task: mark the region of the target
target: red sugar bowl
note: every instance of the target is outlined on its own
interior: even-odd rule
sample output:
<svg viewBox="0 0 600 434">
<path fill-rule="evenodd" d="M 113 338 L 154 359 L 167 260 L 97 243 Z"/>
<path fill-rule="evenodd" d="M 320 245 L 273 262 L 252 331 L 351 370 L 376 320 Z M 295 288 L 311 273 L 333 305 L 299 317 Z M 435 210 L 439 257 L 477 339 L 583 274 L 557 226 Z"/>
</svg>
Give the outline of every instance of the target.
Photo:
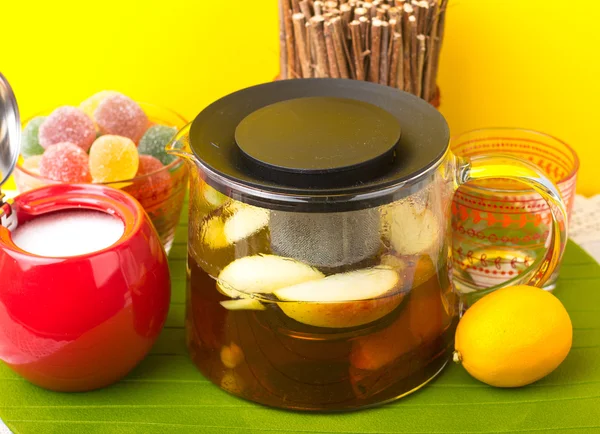
<svg viewBox="0 0 600 434">
<path fill-rule="evenodd" d="M 63 184 L 33 190 L 16 197 L 0 226 L 0 358 L 13 370 L 32 383 L 56 391 L 86 391 L 110 385 L 125 376 L 145 357 L 157 338 L 166 320 L 170 299 L 170 280 L 167 258 L 157 233 L 141 205 L 127 193 L 106 186 Z M 18 233 L 38 219 L 52 218 L 60 223 L 60 213 L 71 218 L 79 212 L 99 213 L 122 224 L 122 234 L 110 245 L 93 251 L 63 256 L 35 254 L 25 250 L 15 243 Z M 65 250 L 50 222 L 46 228 L 29 229 L 28 238 L 46 250 Z M 82 242 L 88 239 L 102 240 L 101 225 L 92 224 Z M 44 229 L 50 241 L 44 245 Z M 82 229 L 72 225 L 73 231 Z"/>
</svg>

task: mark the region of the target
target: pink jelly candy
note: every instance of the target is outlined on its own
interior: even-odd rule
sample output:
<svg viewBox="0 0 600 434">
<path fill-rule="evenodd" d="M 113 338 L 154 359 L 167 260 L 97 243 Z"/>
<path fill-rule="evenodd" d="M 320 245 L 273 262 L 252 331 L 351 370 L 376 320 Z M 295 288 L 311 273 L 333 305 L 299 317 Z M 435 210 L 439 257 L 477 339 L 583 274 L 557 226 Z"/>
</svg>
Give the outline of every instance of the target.
<svg viewBox="0 0 600 434">
<path fill-rule="evenodd" d="M 146 155 L 140 155 L 139 160 L 139 164 L 137 172 L 136 177 L 147 175 L 161 170 L 165 167 L 160 160 L 152 156 Z M 169 173 L 163 173 L 160 175 L 166 175 L 170 180 Z"/>
<path fill-rule="evenodd" d="M 80 147 L 73 143 L 65 142 L 53 145 L 47 148 L 41 158 L 39 170 L 41 176 L 56 181 L 68 183 L 82 183 L 91 182 L 92 180 L 89 168 L 88 154 Z"/>
<path fill-rule="evenodd" d="M 101 101 L 94 113 L 96 123 L 103 134 L 117 135 L 126 137 L 137 143 L 148 127 L 149 121 L 145 113 L 139 105 L 134 101 L 126 96 L 119 94 L 108 96 L 108 97 Z"/>
<path fill-rule="evenodd" d="M 38 137 L 40 145 L 45 149 L 55 144 L 67 142 L 74 144 L 87 151 L 96 138 L 96 132 L 93 120 L 81 110 L 75 107 L 67 106 L 56 108 L 39 127 Z"/>
<path fill-rule="evenodd" d="M 130 194 L 136 198 L 142 205 L 146 209 L 150 208 L 167 200 L 171 193 L 172 183 L 171 177 L 169 171 L 165 170 L 165 166 L 155 157 L 147 155 L 139 155 L 139 165 L 134 184 L 124 189 Z"/>
</svg>

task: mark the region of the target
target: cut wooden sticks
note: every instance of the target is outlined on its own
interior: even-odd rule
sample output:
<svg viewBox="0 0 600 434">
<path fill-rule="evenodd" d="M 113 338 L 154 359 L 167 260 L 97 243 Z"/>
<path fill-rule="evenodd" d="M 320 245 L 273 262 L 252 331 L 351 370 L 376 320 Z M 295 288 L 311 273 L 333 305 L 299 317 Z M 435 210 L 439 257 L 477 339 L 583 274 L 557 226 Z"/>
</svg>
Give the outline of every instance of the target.
<svg viewBox="0 0 600 434">
<path fill-rule="evenodd" d="M 283 13 L 284 28 L 285 44 L 285 54 L 286 68 L 284 69 L 285 73 L 282 77 L 287 78 L 297 78 L 301 77 L 301 73 L 297 70 L 296 53 L 294 38 L 294 30 L 292 18 L 292 11 L 289 0 L 280 0 Z"/>
<path fill-rule="evenodd" d="M 439 15 L 439 3 L 436 2 L 432 8 L 430 8 L 431 14 L 431 19 L 430 30 L 428 40 L 428 46 L 424 81 L 423 92 L 423 97 L 428 100 L 431 100 L 434 96 L 432 91 L 432 87 L 434 79 L 433 75 L 434 71 L 434 63 L 436 60 L 436 52 L 438 48 L 437 46 Z"/>
<path fill-rule="evenodd" d="M 311 59 L 310 58 L 309 49 L 306 38 L 305 24 L 306 22 L 304 14 L 300 13 L 297 13 L 292 16 L 293 22 L 295 43 L 299 59 L 302 72 L 302 78 L 308 78 L 312 77 Z"/>
<path fill-rule="evenodd" d="M 306 20 L 312 17 L 312 11 L 309 3 L 308 0 L 304 0 L 299 2 L 299 6 L 301 11 L 304 15 Z"/>
<path fill-rule="evenodd" d="M 325 22 L 324 29 L 324 33 L 327 52 L 327 58 L 329 69 L 330 76 L 333 78 L 340 78 L 341 75 L 338 63 L 336 50 L 334 42 L 334 36 L 331 22 Z"/>
<path fill-rule="evenodd" d="M 288 10 L 287 0 L 279 0 L 279 20 L 280 28 L 279 26 L 280 48 L 280 73 L 281 77 L 285 79 L 289 77 L 288 69 L 288 65 L 286 41 L 286 26 L 285 11 Z"/>
<path fill-rule="evenodd" d="M 375 83 L 379 83 L 380 67 L 381 45 L 382 21 L 376 18 L 372 20 L 371 27 L 371 45 L 370 52 L 369 71 L 369 75 L 368 80 Z"/>
<path fill-rule="evenodd" d="M 324 24 L 325 20 L 321 15 L 316 15 L 310 19 L 310 26 L 312 27 L 311 34 L 311 43 L 315 48 L 316 58 L 315 77 L 320 78 L 325 78 L 330 76 L 329 71 L 327 50 L 324 31 Z"/>
<path fill-rule="evenodd" d="M 416 24 L 416 17 L 412 15 L 408 17 L 409 36 L 410 48 L 410 76 L 412 93 L 417 94 L 417 85 L 418 77 L 417 79 L 418 59 L 418 44 Z"/>
<path fill-rule="evenodd" d="M 295 78 L 328 77 L 363 80 L 393 87 L 412 93 L 431 102 L 437 95 L 437 74 L 444 31 L 445 17 L 448 0 L 279 0 L 280 16 L 281 78 Z"/>
<path fill-rule="evenodd" d="M 314 15 L 317 16 L 318 16 L 322 15 L 323 11 L 323 2 L 321 1 L 315 1 L 313 4 L 314 11 Z"/>
<path fill-rule="evenodd" d="M 426 49 L 426 37 L 422 34 L 417 36 L 418 42 L 417 68 L 416 81 L 415 83 L 416 95 L 421 95 L 423 86 L 423 77 L 424 65 Z"/>
<path fill-rule="evenodd" d="M 350 31 L 352 43 L 352 53 L 354 61 L 354 65 L 356 77 L 359 80 L 365 80 L 365 75 L 363 58 L 364 52 L 363 54 L 360 32 L 360 23 L 355 20 L 350 23 Z"/>
<path fill-rule="evenodd" d="M 390 80 L 389 85 L 393 87 L 397 87 L 403 90 L 403 74 L 402 55 L 403 51 L 402 42 L 402 38 L 401 33 L 394 32 L 392 38 L 392 52 L 390 74 Z"/>
<path fill-rule="evenodd" d="M 389 22 L 381 22 L 381 49 L 380 54 L 379 77 L 379 83 L 386 85 L 389 83 Z"/>
<path fill-rule="evenodd" d="M 352 58 L 350 51 L 346 42 L 340 17 L 337 17 L 332 20 L 334 35 L 334 45 L 336 52 L 336 58 L 340 72 L 341 78 L 351 78 L 355 79 L 356 75 L 355 71 L 352 67 Z"/>
</svg>

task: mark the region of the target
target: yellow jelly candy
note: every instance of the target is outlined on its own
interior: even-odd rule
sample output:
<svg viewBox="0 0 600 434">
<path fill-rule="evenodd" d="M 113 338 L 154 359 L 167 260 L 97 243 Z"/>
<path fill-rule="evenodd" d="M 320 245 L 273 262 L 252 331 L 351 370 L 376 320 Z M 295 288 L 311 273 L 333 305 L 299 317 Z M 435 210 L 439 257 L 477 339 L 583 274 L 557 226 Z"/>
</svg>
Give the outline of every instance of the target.
<svg viewBox="0 0 600 434">
<path fill-rule="evenodd" d="M 490 385 L 498 387 L 520 387 L 534 382 L 544 377 L 556 369 L 564 360 L 570 351 L 572 343 L 572 324 L 566 309 L 554 295 L 540 288 L 522 285 L 500 289 L 485 296 L 471 306 L 462 317 L 457 328 L 455 340 L 455 361 L 459 362 L 475 378 Z"/>
<path fill-rule="evenodd" d="M 94 113 L 99 104 L 105 99 L 112 96 L 119 94 L 117 91 L 104 90 L 97 93 L 91 96 L 82 102 L 79 107 L 92 119 L 94 119 Z"/>
<path fill-rule="evenodd" d="M 40 171 L 40 162 L 42 158 L 42 155 L 35 155 L 24 159 L 21 165 L 21 167 L 31 173 L 38 175 L 40 174 L 39 169 Z"/>
<path fill-rule="evenodd" d="M 90 150 L 89 159 L 90 171 L 94 182 L 105 183 L 129 180 L 135 177 L 138 170 L 139 162 L 139 155 L 135 143 L 128 138 L 114 135 L 104 135 L 95 140 Z"/>
</svg>

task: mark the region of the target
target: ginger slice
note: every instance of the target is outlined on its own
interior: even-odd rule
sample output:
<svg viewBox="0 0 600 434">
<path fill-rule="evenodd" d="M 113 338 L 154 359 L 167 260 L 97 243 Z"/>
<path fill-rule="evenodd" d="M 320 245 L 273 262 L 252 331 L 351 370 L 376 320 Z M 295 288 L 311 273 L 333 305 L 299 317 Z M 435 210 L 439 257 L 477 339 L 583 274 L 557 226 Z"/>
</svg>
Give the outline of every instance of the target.
<svg viewBox="0 0 600 434">
<path fill-rule="evenodd" d="M 391 244 L 395 251 L 402 255 L 417 255 L 430 252 L 438 247 L 442 235 L 438 219 L 432 211 L 426 208 L 418 209 L 418 206 L 408 203 L 396 204 L 392 205 L 384 217 L 384 221 L 389 231 L 390 239 Z"/>
</svg>

